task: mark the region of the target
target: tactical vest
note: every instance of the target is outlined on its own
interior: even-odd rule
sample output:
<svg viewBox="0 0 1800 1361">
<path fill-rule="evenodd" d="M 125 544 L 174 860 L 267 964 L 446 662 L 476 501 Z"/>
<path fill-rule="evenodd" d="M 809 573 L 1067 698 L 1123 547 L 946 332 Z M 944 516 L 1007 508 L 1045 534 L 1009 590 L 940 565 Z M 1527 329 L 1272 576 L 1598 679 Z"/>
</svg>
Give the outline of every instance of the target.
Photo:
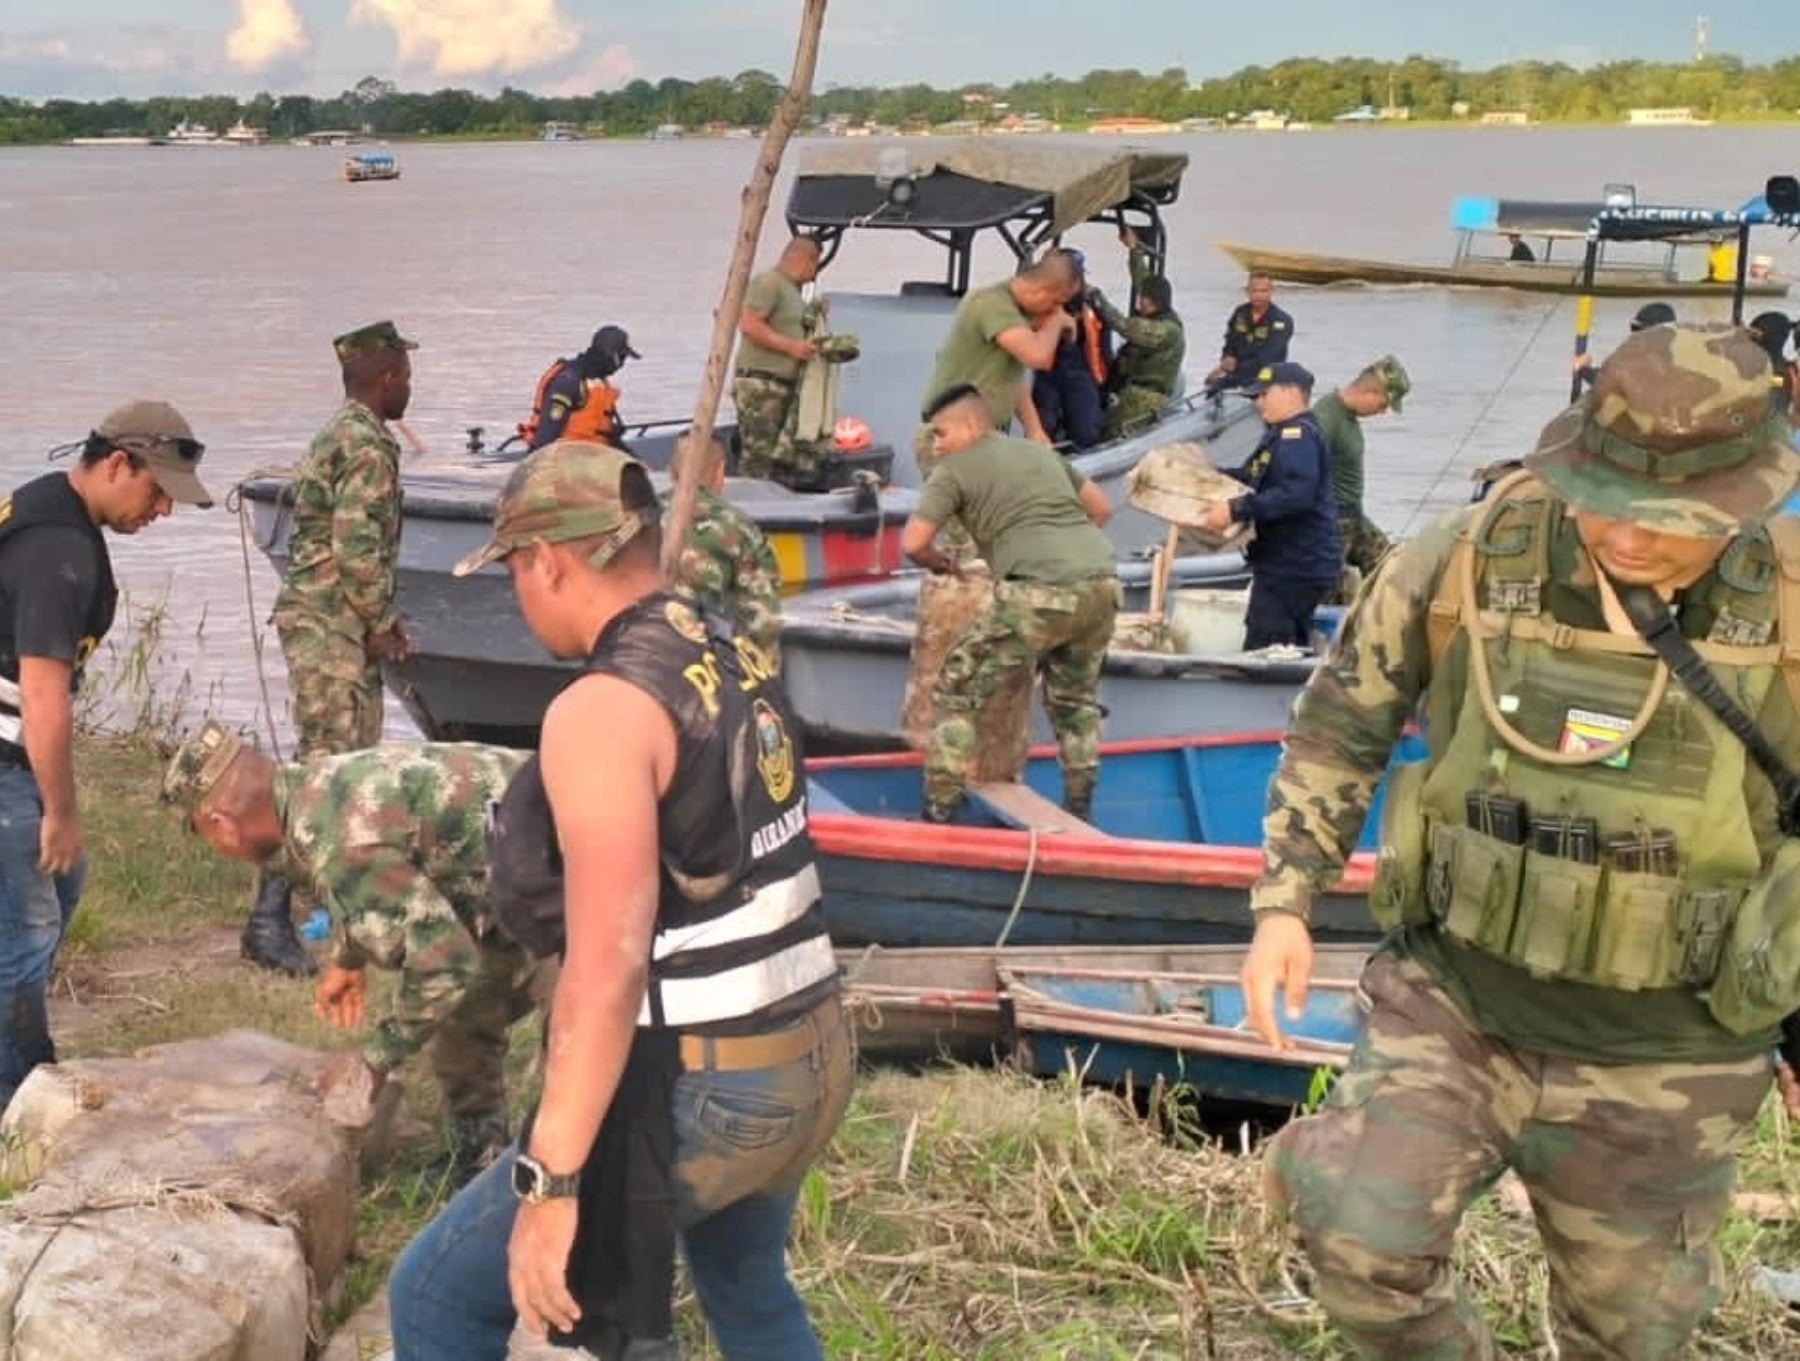
<svg viewBox="0 0 1800 1361">
<path fill-rule="evenodd" d="M 79 688 L 84 667 L 113 622 L 118 593 L 105 540 L 63 472 L 47 474 L 23 485 L 0 503 L 0 546 L 31 528 L 56 525 L 79 530 L 91 540 L 96 566 L 96 585 L 84 615 L 72 675 L 72 690 Z M 15 764 L 25 764 L 19 662 L 14 634 L 15 615 L 12 610 L 0 610 L 0 758 Z"/>
<path fill-rule="evenodd" d="M 599 441 L 616 444 L 622 431 L 622 424 L 617 409 L 619 390 L 604 379 L 582 379 L 580 389 L 582 400 L 571 412 L 558 438 Z M 573 362 L 559 358 L 552 363 L 541 376 L 534 392 L 529 416 L 517 426 L 517 433 L 529 449 L 535 449 L 546 394 L 551 385 Z"/>
<path fill-rule="evenodd" d="M 661 702 L 675 723 L 678 744 L 675 771 L 659 806 L 660 887 L 649 984 L 639 1027 L 672 1028 L 748 1025 L 783 1018 L 815 1003 L 838 972 L 820 906 L 819 877 L 806 824 L 805 778 L 793 714 L 768 662 L 749 640 L 728 640 L 687 602 L 659 592 L 630 607 L 607 626 L 594 646 L 585 670 L 625 679 Z M 538 955 L 563 949 L 561 864 L 537 758 L 533 756 L 493 812 L 490 832 L 492 905 L 504 931 Z"/>
<path fill-rule="evenodd" d="M 1561 624 L 1547 609 L 1552 541 L 1565 506 L 1530 476 L 1516 473 L 1497 486 L 1458 539 L 1425 620 L 1435 675 L 1456 642 L 1465 644 L 1463 689 L 1430 699 L 1431 760 L 1397 768 L 1388 790 L 1372 909 L 1384 927 L 1434 925 L 1456 940 L 1541 976 L 1627 990 L 1688 987 L 1705 992 L 1716 1019 L 1741 1034 L 1772 1023 L 1800 1001 L 1800 969 L 1769 968 L 1770 948 L 1800 960 L 1800 905 L 1774 901 L 1773 886 L 1800 865 L 1800 842 L 1786 840 L 1765 868 L 1754 836 L 1745 785 L 1747 752 L 1707 707 L 1684 690 L 1637 637 Z M 1800 705 L 1800 524 L 1789 519 L 1739 537 L 1709 580 L 1716 622 L 1696 650 L 1746 712 L 1757 714 L 1772 685 L 1787 684 Z M 1500 736 L 1499 722 L 1555 759 L 1533 759 Z"/>
</svg>

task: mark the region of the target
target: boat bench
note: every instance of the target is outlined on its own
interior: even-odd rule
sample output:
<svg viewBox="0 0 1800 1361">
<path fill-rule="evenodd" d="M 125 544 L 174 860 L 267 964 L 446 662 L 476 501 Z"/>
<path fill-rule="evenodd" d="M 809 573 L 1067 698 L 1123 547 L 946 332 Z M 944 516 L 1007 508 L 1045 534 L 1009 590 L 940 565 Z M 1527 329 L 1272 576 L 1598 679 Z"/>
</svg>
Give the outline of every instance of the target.
<svg viewBox="0 0 1800 1361">
<path fill-rule="evenodd" d="M 1023 783 L 1007 781 L 973 783 L 968 790 L 969 800 L 1008 828 L 1077 837 L 1104 837 L 1108 835 L 1088 822 L 1076 817 Z"/>
</svg>

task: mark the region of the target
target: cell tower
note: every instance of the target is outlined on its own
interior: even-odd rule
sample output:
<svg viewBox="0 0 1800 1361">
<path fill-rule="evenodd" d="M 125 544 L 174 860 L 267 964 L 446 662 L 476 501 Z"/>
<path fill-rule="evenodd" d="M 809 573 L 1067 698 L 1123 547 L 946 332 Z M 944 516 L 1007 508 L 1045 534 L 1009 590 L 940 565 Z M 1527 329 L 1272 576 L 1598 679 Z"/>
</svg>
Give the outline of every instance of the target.
<svg viewBox="0 0 1800 1361">
<path fill-rule="evenodd" d="M 1706 60 L 1709 29 L 1709 17 L 1703 14 L 1696 17 L 1695 25 L 1695 62 L 1700 63 Z"/>
</svg>

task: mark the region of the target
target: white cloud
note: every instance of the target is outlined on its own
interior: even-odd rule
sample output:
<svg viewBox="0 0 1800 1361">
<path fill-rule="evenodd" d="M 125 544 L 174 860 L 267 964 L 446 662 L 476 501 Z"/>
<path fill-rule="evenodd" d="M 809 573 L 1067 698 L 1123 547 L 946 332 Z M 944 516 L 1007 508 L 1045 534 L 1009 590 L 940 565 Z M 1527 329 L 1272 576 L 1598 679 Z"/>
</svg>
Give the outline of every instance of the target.
<svg viewBox="0 0 1800 1361">
<path fill-rule="evenodd" d="M 226 48 L 228 57 L 235 66 L 252 71 L 263 70 L 283 60 L 301 55 L 307 51 L 310 45 L 306 30 L 291 0 L 238 0 L 239 22 L 228 34 Z"/>
<path fill-rule="evenodd" d="M 639 65 L 627 45 L 612 44 L 595 54 L 592 58 L 581 63 L 569 74 L 543 86 L 543 93 L 558 96 L 590 95 L 598 90 L 613 89 L 625 84 L 639 74 Z"/>
<path fill-rule="evenodd" d="M 402 64 L 427 64 L 440 76 L 474 76 L 493 72 L 512 73 L 544 67 L 565 59 L 581 45 L 583 27 L 562 12 L 559 0 L 354 0 L 350 13 L 352 22 L 387 26 L 395 35 Z"/>
</svg>

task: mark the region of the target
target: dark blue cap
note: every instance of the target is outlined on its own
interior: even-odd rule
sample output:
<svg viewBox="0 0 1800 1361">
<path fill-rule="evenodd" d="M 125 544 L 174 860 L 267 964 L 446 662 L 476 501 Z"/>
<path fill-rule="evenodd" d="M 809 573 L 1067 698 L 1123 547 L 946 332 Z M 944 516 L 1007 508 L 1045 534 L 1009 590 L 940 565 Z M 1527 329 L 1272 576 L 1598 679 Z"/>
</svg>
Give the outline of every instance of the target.
<svg viewBox="0 0 1800 1361">
<path fill-rule="evenodd" d="M 1293 386 L 1310 393 L 1314 386 L 1314 376 L 1300 364 L 1290 362 L 1282 362 L 1261 368 L 1243 390 L 1254 397 L 1274 386 Z"/>
</svg>

